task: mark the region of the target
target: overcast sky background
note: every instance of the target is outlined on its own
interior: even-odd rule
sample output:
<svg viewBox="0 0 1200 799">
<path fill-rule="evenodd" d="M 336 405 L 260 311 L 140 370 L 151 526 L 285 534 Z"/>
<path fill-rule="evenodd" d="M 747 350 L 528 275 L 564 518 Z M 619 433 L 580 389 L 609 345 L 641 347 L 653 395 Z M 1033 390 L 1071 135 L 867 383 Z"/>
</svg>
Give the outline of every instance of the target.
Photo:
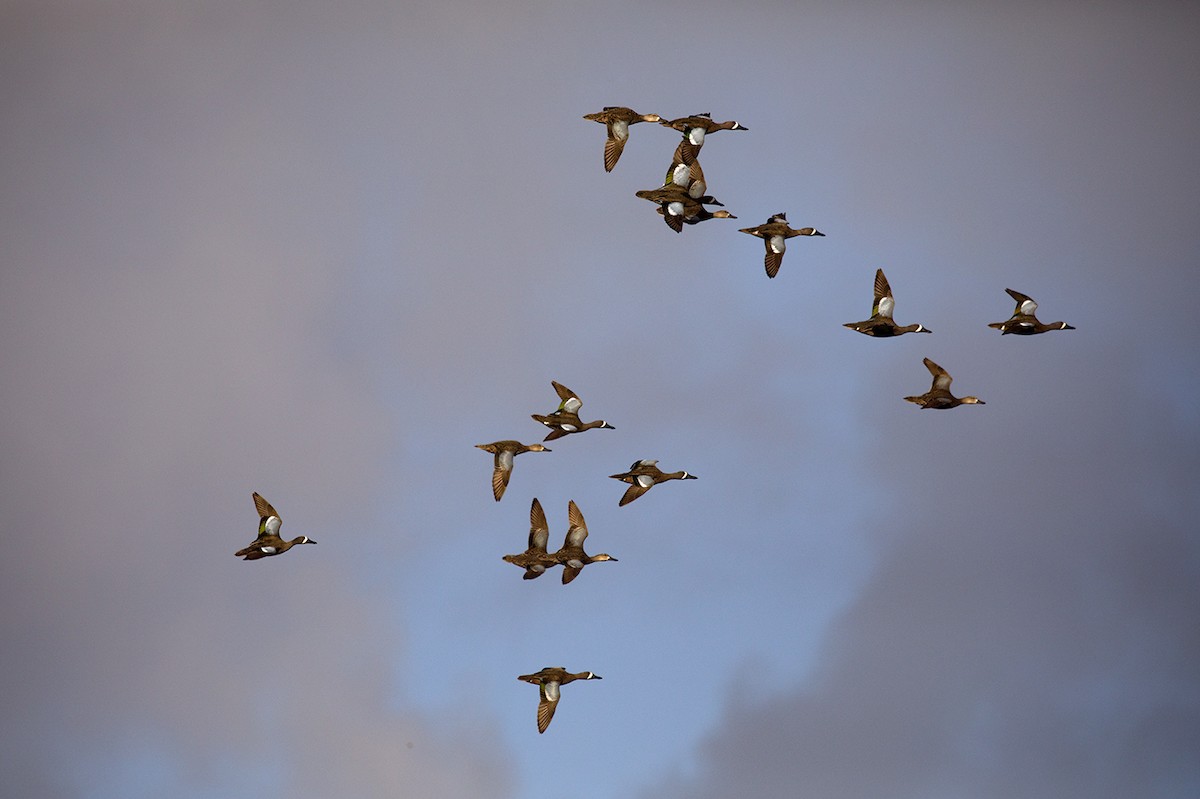
<svg viewBox="0 0 1200 799">
<path fill-rule="evenodd" d="M 0 703 L 0 772 L 12 797 L 530 797 L 697 799 L 780 797 L 1193 797 L 1200 794 L 1200 361 L 1194 312 L 1200 296 L 1200 7 L 1187 3 L 689 3 L 110 3 L 0 2 Z M 672 232 L 634 191 L 659 185 L 679 134 L 638 124 L 615 171 L 602 171 L 603 128 L 580 117 L 614 103 L 670 118 L 706 111 L 750 129 L 711 135 L 700 155 L 711 190 L 737 217 Z M 500 556 L 524 549 L 532 497 L 542 500 L 557 547 L 574 498 L 590 525 L 589 551 L 615 555 L 564 588 L 555 573 L 528 583 Z M 544 435 L 529 415 L 556 407 L 553 379 L 580 393 L 583 417 L 613 423 L 520 457 L 504 501 L 491 499 L 491 458 L 474 443 Z M 307 533 L 319 544 L 249 564 L 231 557 L 255 536 L 254 490 L 276 505 L 288 537 Z M 875 341 L 840 326 L 869 316 L 877 267 L 892 281 L 898 323 L 921 322 L 935 333 Z M 761 241 L 736 232 L 781 211 L 828 237 L 792 240 L 777 279 L 765 278 Z M 536 734 L 537 690 L 514 679 L 549 664 L 604 676 L 568 686 L 548 733 Z M 642 457 L 699 475 L 617 508 L 624 486 L 607 478 Z M 931 413 L 901 400 L 928 389 L 927 355 L 987 405 Z M 1024 339 L 987 329 L 1013 312 L 1006 286 L 1035 297 L 1042 321 L 1065 320 L 1079 329 Z"/>
</svg>

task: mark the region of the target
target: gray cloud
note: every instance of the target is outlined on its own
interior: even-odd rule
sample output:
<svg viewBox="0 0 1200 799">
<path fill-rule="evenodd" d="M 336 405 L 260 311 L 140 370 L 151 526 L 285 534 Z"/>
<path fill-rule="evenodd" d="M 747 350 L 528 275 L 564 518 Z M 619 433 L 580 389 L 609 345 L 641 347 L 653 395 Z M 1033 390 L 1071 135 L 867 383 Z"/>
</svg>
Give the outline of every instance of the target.
<svg viewBox="0 0 1200 799">
<path fill-rule="evenodd" d="M 468 3 L 428 10 L 367 3 L 333 9 L 55 5 L 7 11 L 0 61 L 8 75 L 1 165 L 0 480 L 3 762 L 8 787 L 22 794 L 560 796 L 749 794 L 1050 795 L 1056 778 L 1112 795 L 1154 792 L 1191 779 L 1182 753 L 1195 735 L 1194 551 L 1185 532 L 1196 512 L 1194 300 L 1196 87 L 1190 11 L 1050 8 L 997 13 L 910 5 L 891 14 L 784 8 L 605 9 L 534 4 L 487 15 Z M 600 170 L 601 129 L 578 118 L 612 101 L 669 115 L 709 110 L 751 126 L 706 144 L 705 169 L 716 193 L 749 225 L 780 209 L 830 235 L 791 247 L 779 279 L 765 280 L 759 243 L 714 220 L 675 237 L 632 192 L 661 178 L 672 135 L 641 125 L 612 175 Z M 581 503 L 599 550 L 622 558 L 563 589 L 551 579 L 525 584 L 498 557 L 522 545 L 532 495 L 541 496 L 558 537 L 568 498 Z M 527 414 L 554 406 L 551 378 L 581 391 L 587 415 L 617 424 L 521 460 L 504 503 L 491 501 L 488 459 L 470 445 L 497 437 L 541 438 Z M 900 316 L 935 328 L 920 341 L 871 342 L 839 327 L 865 313 L 875 266 L 892 278 Z M 514 675 L 557 663 L 601 672 L 606 680 L 570 694 L 547 736 L 532 729 L 534 695 Z M 322 542 L 278 559 L 244 565 L 230 556 L 253 535 L 252 489 L 274 501 L 290 531 Z M 1014 342 L 982 327 L 1012 310 L 1004 286 L 1029 292 L 1079 331 Z M 614 473 L 641 456 L 702 475 L 618 509 Z M 901 402 L 929 385 L 921 356 L 937 359 L 988 406 L 929 414 Z M 654 57 L 667 39 L 704 54 L 704 80 L 666 80 Z"/>
</svg>

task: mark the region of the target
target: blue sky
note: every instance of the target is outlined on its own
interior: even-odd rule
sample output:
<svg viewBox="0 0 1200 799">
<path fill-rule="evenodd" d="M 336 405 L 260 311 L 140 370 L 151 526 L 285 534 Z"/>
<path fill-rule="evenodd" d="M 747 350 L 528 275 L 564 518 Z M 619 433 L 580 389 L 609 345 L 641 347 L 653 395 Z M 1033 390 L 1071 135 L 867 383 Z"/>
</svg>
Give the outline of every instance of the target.
<svg viewBox="0 0 1200 799">
<path fill-rule="evenodd" d="M 1179 4 L 794 4 L 446 5 L 51 3 L 0 6 L 0 264 L 0 533 L 2 772 L 23 797 L 769 797 L 1185 797 L 1200 789 L 1199 541 L 1196 535 L 1200 367 L 1190 318 L 1200 289 L 1198 12 Z M 638 124 L 614 172 L 602 171 L 603 128 L 580 117 L 614 103 L 670 118 L 706 111 L 750 129 L 711 135 L 700 155 L 711 191 L 737 216 L 671 232 L 634 192 L 660 183 L 678 134 Z M 565 588 L 554 575 L 527 583 L 500 556 L 523 549 L 535 495 L 559 543 L 573 499 L 589 521 L 588 551 L 614 554 Z M 557 405 L 551 379 L 580 393 L 584 416 L 613 423 L 521 457 L 502 503 L 491 499 L 489 458 L 474 443 L 544 435 L 528 415 Z M 253 490 L 276 505 L 289 535 L 309 534 L 319 545 L 250 564 L 230 557 L 254 536 Z M 888 273 L 900 322 L 923 322 L 934 334 L 873 341 L 841 326 L 869 316 L 874 269 Z M 736 232 L 779 211 L 828 235 L 791 241 L 778 278 L 765 278 L 760 241 Z M 599 673 L 604 680 L 568 685 L 548 733 L 536 734 L 537 690 L 514 679 L 548 664 Z M 624 487 L 607 477 L 643 457 L 699 475 L 617 508 Z M 932 414 L 902 400 L 928 387 L 927 356 L 988 404 Z M 1025 340 L 987 329 L 1013 311 L 1005 287 L 1036 297 L 1041 318 L 1078 327 Z"/>
</svg>

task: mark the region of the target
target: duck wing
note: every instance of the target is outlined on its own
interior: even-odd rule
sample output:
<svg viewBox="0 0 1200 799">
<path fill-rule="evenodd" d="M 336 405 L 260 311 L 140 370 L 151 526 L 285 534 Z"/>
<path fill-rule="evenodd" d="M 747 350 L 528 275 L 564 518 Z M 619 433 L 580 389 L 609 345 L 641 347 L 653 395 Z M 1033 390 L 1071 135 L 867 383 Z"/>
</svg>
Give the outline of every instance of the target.
<svg viewBox="0 0 1200 799">
<path fill-rule="evenodd" d="M 564 548 L 581 548 L 588 535 L 586 524 L 582 514 L 575 502 L 570 500 L 568 510 L 569 527 L 564 544 Z"/>
<path fill-rule="evenodd" d="M 528 542 L 528 550 L 546 553 L 547 549 L 549 532 L 545 513 L 538 499 L 534 498 L 531 506 L 530 521 L 530 532 Z"/>
<path fill-rule="evenodd" d="M 582 402 L 572 390 L 553 380 L 552 384 L 561 401 L 559 410 L 566 411 L 569 413 L 577 413 L 582 406 Z"/>
<path fill-rule="evenodd" d="M 872 311 L 873 316 L 877 315 L 891 319 L 894 305 L 894 300 L 891 288 L 881 268 L 877 270 L 874 285 L 874 301 Z"/>
<path fill-rule="evenodd" d="M 619 502 L 619 507 L 625 506 L 638 498 L 648 491 L 654 485 L 653 481 L 649 481 L 649 485 L 643 485 L 641 481 L 645 476 L 634 476 L 633 481 L 627 489 Z"/>
<path fill-rule="evenodd" d="M 496 501 L 500 501 L 510 480 L 514 462 L 514 452 L 510 450 L 500 450 L 495 453 L 492 481 L 493 494 Z"/>
<path fill-rule="evenodd" d="M 952 378 L 948 372 L 928 358 L 924 358 L 923 362 L 933 377 L 932 390 L 943 390 L 948 391 L 952 381 Z"/>
<path fill-rule="evenodd" d="M 611 172 L 618 161 L 622 153 L 628 137 L 627 127 L 624 130 L 624 137 L 617 135 L 620 130 L 614 130 L 614 122 L 607 123 L 608 136 L 605 143 L 604 154 L 604 167 L 606 172 Z M 622 124 L 619 128 L 625 128 Z"/>
<path fill-rule="evenodd" d="M 765 254 L 764 263 L 766 273 L 769 278 L 776 277 L 781 266 L 784 253 L 783 248 L 783 241 L 782 237 L 764 237 L 766 253 Z"/>
<path fill-rule="evenodd" d="M 1031 316 L 1035 315 L 1038 305 L 1032 298 L 1019 292 L 1006 288 L 1005 290 L 1016 302 L 1016 308 L 1013 315 L 1019 314 Z"/>
<path fill-rule="evenodd" d="M 537 712 L 537 722 L 539 734 L 544 733 L 552 719 L 560 698 L 560 683 L 554 679 L 540 683 L 540 699 Z"/>
<path fill-rule="evenodd" d="M 255 491 L 252 495 L 257 510 L 260 516 L 260 524 L 258 530 L 259 539 L 265 536 L 277 536 L 281 525 L 281 518 L 272 506 Z"/>
</svg>

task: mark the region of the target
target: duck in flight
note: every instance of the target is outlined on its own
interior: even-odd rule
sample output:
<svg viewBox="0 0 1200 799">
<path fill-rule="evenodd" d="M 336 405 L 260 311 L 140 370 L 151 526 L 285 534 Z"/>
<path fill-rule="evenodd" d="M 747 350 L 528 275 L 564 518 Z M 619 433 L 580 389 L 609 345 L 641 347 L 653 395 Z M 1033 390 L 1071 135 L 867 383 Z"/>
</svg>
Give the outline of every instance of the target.
<svg viewBox="0 0 1200 799">
<path fill-rule="evenodd" d="M 281 518 L 272 506 L 255 491 L 252 496 L 260 518 L 258 536 L 252 544 L 236 552 L 234 556 L 249 560 L 255 560 L 284 553 L 294 546 L 301 544 L 315 544 L 315 541 L 303 535 L 289 541 L 283 539 L 278 535 L 281 525 Z"/>
<path fill-rule="evenodd" d="M 603 420 L 596 420 L 584 423 L 580 419 L 577 412 L 582 406 L 582 402 L 572 390 L 553 380 L 552 385 L 559 396 L 561 401 L 559 407 L 554 411 L 547 415 L 531 414 L 531 418 L 550 428 L 550 432 L 545 436 L 544 441 L 550 441 L 572 433 L 576 433 L 595 428 L 616 429 Z"/>
<path fill-rule="evenodd" d="M 603 679 L 599 676 L 589 671 L 570 673 L 563 667 L 545 667 L 536 673 L 518 676 L 518 680 L 539 686 L 539 703 L 537 713 L 537 723 L 539 734 L 544 733 L 552 720 L 560 698 L 560 687 L 576 680 Z"/>
<path fill-rule="evenodd" d="M 1055 330 L 1076 329 L 1062 320 L 1047 324 L 1039 321 L 1035 314 L 1038 305 L 1032 298 L 1019 292 L 1006 288 L 1005 290 L 1016 302 L 1016 307 L 1012 316 L 1004 322 L 990 323 L 989 327 L 1001 330 L 1002 334 L 1033 335 Z"/>
<path fill-rule="evenodd" d="M 956 397 L 950 392 L 950 386 L 952 379 L 948 372 L 928 358 L 924 358 L 923 362 L 933 377 L 932 385 L 929 391 L 922 395 L 905 397 L 905 400 L 919 405 L 923 408 L 942 409 L 949 409 L 964 404 L 987 404 L 983 401 L 974 396 Z"/>
</svg>

